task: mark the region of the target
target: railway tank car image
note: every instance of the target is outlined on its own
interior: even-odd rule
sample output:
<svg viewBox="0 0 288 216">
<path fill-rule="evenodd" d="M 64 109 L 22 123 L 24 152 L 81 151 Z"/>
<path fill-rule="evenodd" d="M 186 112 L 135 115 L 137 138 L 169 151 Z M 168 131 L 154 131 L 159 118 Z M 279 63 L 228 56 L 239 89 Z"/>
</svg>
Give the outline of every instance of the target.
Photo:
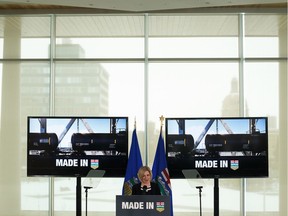
<svg viewBox="0 0 288 216">
<path fill-rule="evenodd" d="M 58 143 L 58 138 L 56 134 L 54 133 L 30 133 L 30 135 L 28 139 L 28 147 L 30 151 L 34 151 L 35 154 L 43 154 L 41 153 L 49 154 L 57 151 Z"/>
<path fill-rule="evenodd" d="M 256 133 L 254 134 L 207 134 L 205 138 L 205 143 L 206 149 L 209 153 L 214 154 L 218 152 L 234 152 L 238 151 L 243 152 L 252 152 L 254 156 L 255 155 L 265 154 L 267 147 L 267 140 L 265 134 Z"/>
<path fill-rule="evenodd" d="M 126 149 L 127 137 L 125 132 L 121 133 L 121 132 L 116 134 L 98 133 L 74 133 L 71 138 L 72 147 L 74 151 L 81 152 L 94 150 L 107 151 L 111 151 L 124 152 Z"/>
</svg>

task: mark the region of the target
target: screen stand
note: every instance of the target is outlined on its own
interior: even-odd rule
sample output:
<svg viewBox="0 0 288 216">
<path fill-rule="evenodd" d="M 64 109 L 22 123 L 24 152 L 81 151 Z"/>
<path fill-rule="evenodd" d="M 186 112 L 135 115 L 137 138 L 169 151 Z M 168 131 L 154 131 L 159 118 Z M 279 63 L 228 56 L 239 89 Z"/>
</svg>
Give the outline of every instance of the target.
<svg viewBox="0 0 288 216">
<path fill-rule="evenodd" d="M 76 216 L 81 216 L 81 210 L 82 212 L 81 207 L 81 177 L 77 177 L 76 193 Z"/>
<path fill-rule="evenodd" d="M 219 180 L 218 178 L 214 178 L 214 216 L 219 216 Z"/>
</svg>

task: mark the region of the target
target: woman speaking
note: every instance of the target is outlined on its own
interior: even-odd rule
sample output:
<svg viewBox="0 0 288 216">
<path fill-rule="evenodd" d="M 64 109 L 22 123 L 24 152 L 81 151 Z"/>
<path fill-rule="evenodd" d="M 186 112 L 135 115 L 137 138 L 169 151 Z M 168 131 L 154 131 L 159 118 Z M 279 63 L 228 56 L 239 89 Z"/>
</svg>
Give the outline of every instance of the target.
<svg viewBox="0 0 288 216">
<path fill-rule="evenodd" d="M 135 184 L 132 188 L 132 195 L 161 195 L 160 189 L 157 183 L 152 182 L 152 173 L 151 169 L 147 166 L 142 166 L 138 171 L 138 178 L 141 182 L 137 184 Z"/>
</svg>

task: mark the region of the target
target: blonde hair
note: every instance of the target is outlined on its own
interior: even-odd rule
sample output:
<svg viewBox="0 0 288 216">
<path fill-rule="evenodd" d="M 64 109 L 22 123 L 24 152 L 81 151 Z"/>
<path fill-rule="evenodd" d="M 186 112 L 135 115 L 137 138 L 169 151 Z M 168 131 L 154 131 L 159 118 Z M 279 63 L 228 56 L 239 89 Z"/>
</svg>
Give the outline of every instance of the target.
<svg viewBox="0 0 288 216">
<path fill-rule="evenodd" d="M 145 172 L 148 171 L 151 177 L 151 181 L 152 179 L 152 172 L 150 168 L 151 167 L 146 166 L 142 166 L 138 171 L 137 175 L 140 181 L 141 181 L 143 177 Z"/>
</svg>

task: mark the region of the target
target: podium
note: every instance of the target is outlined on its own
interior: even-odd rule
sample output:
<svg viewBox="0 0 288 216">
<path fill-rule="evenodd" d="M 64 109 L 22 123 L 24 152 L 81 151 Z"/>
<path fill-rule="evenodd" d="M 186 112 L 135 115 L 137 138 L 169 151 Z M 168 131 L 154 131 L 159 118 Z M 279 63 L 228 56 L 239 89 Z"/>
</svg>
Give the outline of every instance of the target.
<svg viewBox="0 0 288 216">
<path fill-rule="evenodd" d="M 170 196 L 152 195 L 135 195 L 127 196 L 117 195 L 116 198 L 116 216 L 136 216 L 134 215 L 141 216 L 155 216 L 159 215 L 164 216 L 170 216 L 171 204 Z"/>
</svg>

